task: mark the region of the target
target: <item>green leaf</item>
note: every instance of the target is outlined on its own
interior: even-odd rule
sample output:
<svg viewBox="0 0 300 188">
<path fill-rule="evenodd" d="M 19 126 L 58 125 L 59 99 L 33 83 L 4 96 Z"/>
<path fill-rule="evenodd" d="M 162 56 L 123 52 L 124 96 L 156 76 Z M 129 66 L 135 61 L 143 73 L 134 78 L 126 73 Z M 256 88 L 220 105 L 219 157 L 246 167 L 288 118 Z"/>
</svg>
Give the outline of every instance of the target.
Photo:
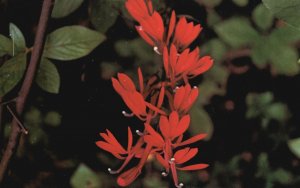
<svg viewBox="0 0 300 188">
<path fill-rule="evenodd" d="M 295 43 L 300 41 L 300 32 L 292 27 L 287 25 L 284 26 L 279 28 L 278 28 L 274 30 L 273 31 L 270 36 L 272 40 L 276 40 L 281 43 L 284 44 L 288 44 Z"/>
<path fill-rule="evenodd" d="M 298 157 L 299 159 L 300 157 L 300 138 L 294 138 L 296 139 L 292 139 L 288 141 L 288 146 L 292 153 Z"/>
<path fill-rule="evenodd" d="M 290 184 L 293 180 L 293 175 L 292 173 L 285 170 L 281 168 L 278 169 L 271 174 L 271 176 L 272 180 L 280 183 L 281 184 L 285 185 Z"/>
<path fill-rule="evenodd" d="M 287 120 L 289 118 L 290 114 L 288 108 L 285 104 L 281 103 L 274 103 L 270 105 L 266 108 L 265 114 L 267 118 L 271 118 L 278 121 L 283 122 Z"/>
<path fill-rule="evenodd" d="M 221 60 L 223 60 L 222 59 L 224 55 L 227 51 L 227 47 L 226 46 L 221 40 L 217 39 L 213 39 L 203 45 L 201 48 L 202 54 L 209 55 L 217 62 Z"/>
<path fill-rule="evenodd" d="M 191 117 L 191 123 L 189 129 L 192 135 L 196 135 L 202 133 L 206 133 L 207 135 L 208 136 L 204 139 L 206 140 L 210 140 L 212 136 L 214 127 L 213 128 L 213 123 L 208 113 L 202 108 L 196 107 L 195 106 L 191 109 L 190 113 Z"/>
<path fill-rule="evenodd" d="M 48 138 L 47 135 L 43 129 L 35 127 L 34 127 L 30 129 L 29 130 L 29 136 L 28 140 L 31 145 L 44 144 L 48 142 Z"/>
<path fill-rule="evenodd" d="M 196 2 L 200 3 L 198 4 L 203 4 L 208 7 L 213 7 L 217 6 L 221 4 L 222 0 L 196 0 Z"/>
<path fill-rule="evenodd" d="M 46 58 L 42 58 L 41 63 L 40 61 L 40 66 L 38 70 L 36 78 L 36 82 L 40 88 L 50 93 L 57 93 L 59 92 L 60 82 L 60 76 L 56 67 L 51 61 Z"/>
<path fill-rule="evenodd" d="M 119 14 L 119 9 L 123 8 L 125 0 L 113 0 L 115 1 L 109 0 L 95 0 L 93 1 L 92 1 L 90 18 L 93 25 L 95 26 L 96 30 L 100 31 L 101 33 L 105 33 L 115 22 L 116 21 Z"/>
<path fill-rule="evenodd" d="M 0 96 L 2 97 L 15 87 L 22 78 L 26 68 L 26 54 L 22 53 L 12 58 L 4 63 L 0 68 Z"/>
<path fill-rule="evenodd" d="M 273 71 L 277 74 L 281 74 L 289 76 L 293 76 L 299 73 L 299 67 L 298 60 L 299 56 L 297 50 L 291 47 L 287 46 L 274 46 L 273 49 L 269 49 L 274 51 L 273 52 L 271 58 L 271 63 Z"/>
<path fill-rule="evenodd" d="M 295 27 L 300 30 L 300 10 L 299 12 L 300 6 L 300 0 L 263 0 L 263 2 L 266 6 L 269 10 L 270 9 L 273 14 L 277 17 L 285 21 L 289 24 Z"/>
<path fill-rule="evenodd" d="M 235 48 L 247 45 L 254 43 L 253 42 L 259 35 L 255 29 L 253 28 L 248 20 L 243 18 L 230 18 L 232 19 L 227 20 L 216 25 L 214 29 L 217 34 L 218 34 L 220 38 L 230 45 Z"/>
<path fill-rule="evenodd" d="M 0 57 L 6 54 L 8 54 L 12 56 L 13 54 L 12 55 L 13 51 L 13 48 L 12 41 L 8 38 L 0 34 Z"/>
<path fill-rule="evenodd" d="M 83 0 L 56 0 L 54 5 L 51 17 L 56 18 L 61 18 L 66 16 L 70 14 L 80 7 L 80 5 L 85 1 Z"/>
<path fill-rule="evenodd" d="M 9 29 L 10 35 L 12 39 L 14 45 L 13 48 L 13 55 L 16 54 L 21 53 L 19 52 L 24 52 L 26 49 L 26 44 L 25 39 L 22 33 L 17 26 L 12 23 L 9 24 Z"/>
<path fill-rule="evenodd" d="M 60 125 L 61 123 L 62 116 L 57 112 L 53 111 L 51 111 L 47 113 L 44 120 L 46 124 L 52 126 L 52 127 L 56 127 Z"/>
<path fill-rule="evenodd" d="M 222 21 L 222 19 L 220 15 L 213 9 L 211 9 L 211 10 L 207 12 L 207 20 L 208 26 L 212 27 L 216 24 Z"/>
<path fill-rule="evenodd" d="M 84 27 L 80 26 L 67 26 L 58 29 L 48 35 L 45 46 L 44 53 L 44 57 L 60 60 L 73 60 L 87 55 L 102 42 L 106 39 L 104 35 Z"/>
<path fill-rule="evenodd" d="M 41 125 L 42 121 L 42 116 L 41 111 L 36 108 L 32 107 L 31 106 L 30 110 L 25 113 L 24 117 L 24 121 L 26 125 L 26 126 L 33 127 L 39 127 Z"/>
<path fill-rule="evenodd" d="M 101 77 L 106 80 L 110 80 L 113 76 L 115 76 L 117 72 L 121 69 L 120 65 L 114 62 L 102 62 L 100 66 L 101 66 Z"/>
<path fill-rule="evenodd" d="M 251 58 L 253 62 L 257 67 L 261 69 L 266 67 L 269 60 L 272 54 L 271 49 L 274 48 L 271 43 L 269 37 L 261 36 L 259 36 L 255 42 L 251 54 Z"/>
<path fill-rule="evenodd" d="M 247 5 L 249 0 L 232 0 L 235 4 L 241 7 L 243 7 Z"/>
<path fill-rule="evenodd" d="M 274 98 L 273 94 L 270 92 L 267 92 L 259 94 L 255 93 L 249 93 L 246 97 L 246 103 L 248 107 L 246 114 L 246 117 L 249 118 L 255 118 L 261 115 L 263 115 L 264 112 L 262 111 L 265 109 L 270 105 Z"/>
<path fill-rule="evenodd" d="M 98 175 L 87 166 L 84 164 L 80 164 L 72 176 L 70 180 L 70 185 L 71 183 L 72 188 L 97 188 L 102 187 L 102 183 L 99 175 Z"/>
<path fill-rule="evenodd" d="M 257 165 L 258 169 L 255 176 L 257 177 L 261 177 L 266 178 L 270 170 L 269 161 L 267 153 L 261 153 L 258 157 L 257 161 Z"/>
<path fill-rule="evenodd" d="M 272 26 L 274 18 L 270 11 L 268 11 L 268 10 L 263 4 L 259 4 L 254 10 L 252 13 L 252 17 L 254 21 L 259 28 L 263 30 L 267 30 L 268 29 Z"/>
</svg>

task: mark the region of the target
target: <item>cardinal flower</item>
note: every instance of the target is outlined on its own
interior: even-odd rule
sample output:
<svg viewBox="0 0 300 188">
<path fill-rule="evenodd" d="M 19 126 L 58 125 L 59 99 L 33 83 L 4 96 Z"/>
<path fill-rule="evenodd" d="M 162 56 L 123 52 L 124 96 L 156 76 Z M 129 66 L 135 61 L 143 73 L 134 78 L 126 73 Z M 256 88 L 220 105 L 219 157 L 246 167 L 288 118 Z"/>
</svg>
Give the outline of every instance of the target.
<svg viewBox="0 0 300 188">
<path fill-rule="evenodd" d="M 175 45 L 172 44 L 169 52 L 167 47 L 164 48 L 163 54 L 164 66 L 167 76 L 173 80 L 178 80 L 182 78 L 185 79 L 194 77 L 199 75 L 204 72 L 205 72 L 211 68 L 213 64 L 213 60 L 208 56 L 200 57 L 200 51 L 198 47 L 194 50 L 190 52 L 190 49 L 185 49 L 180 55 L 178 52 Z"/>
<path fill-rule="evenodd" d="M 152 2 L 151 0 L 128 0 L 125 2 L 125 6 L 128 11 L 133 18 L 138 22 L 140 22 L 144 19 L 152 15 L 154 11 L 153 7 Z"/>
<path fill-rule="evenodd" d="M 142 93 L 138 92 L 133 82 L 127 75 L 122 73 L 118 73 L 118 79 L 112 78 L 112 81 L 114 89 L 119 93 L 123 100 L 131 111 L 135 115 L 140 119 L 144 121 L 145 121 L 148 113 L 147 112 L 147 107 L 152 110 L 156 112 L 161 114 L 165 114 L 165 112 L 159 109 L 150 103 L 146 102 Z M 143 91 L 143 79 L 140 71 L 139 70 L 140 86 L 140 90 Z"/>
<path fill-rule="evenodd" d="M 181 17 L 178 22 L 176 26 L 175 31 L 173 42 L 177 49 L 183 50 L 189 46 L 198 36 L 200 33 L 202 29 L 202 27 L 198 24 L 194 25 L 192 21 L 188 23 L 185 17 Z"/>
<path fill-rule="evenodd" d="M 124 148 L 118 141 L 114 136 L 109 130 L 106 130 L 106 133 L 100 133 L 100 136 L 105 140 L 103 141 L 97 141 L 96 144 L 98 147 L 104 150 L 109 152 L 117 158 L 120 159 L 125 159 L 124 155 L 128 155 L 131 150 L 132 146 L 132 133 L 129 127 L 128 128 L 128 142 L 127 149 L 124 149 Z"/>
<path fill-rule="evenodd" d="M 208 167 L 210 165 L 206 164 L 203 164 L 203 163 L 186 166 L 182 167 L 178 167 L 178 165 L 182 165 L 182 164 L 187 162 L 193 158 L 198 152 L 198 148 L 194 148 L 186 147 L 186 148 L 176 151 L 173 157 L 167 162 L 164 159 L 160 154 L 156 154 L 156 157 L 161 164 L 167 169 L 169 169 L 170 167 L 172 174 L 174 183 L 176 187 L 182 187 L 183 185 L 182 183 L 178 183 L 177 169 L 180 170 L 187 171 L 196 170 L 200 170 Z"/>
<path fill-rule="evenodd" d="M 175 110 L 182 114 L 186 114 L 190 109 L 196 100 L 198 96 L 198 93 L 199 91 L 197 87 L 191 88 L 191 87 L 188 83 L 187 85 L 179 87 L 176 91 L 175 93 L 173 105 L 174 110 Z"/>
</svg>

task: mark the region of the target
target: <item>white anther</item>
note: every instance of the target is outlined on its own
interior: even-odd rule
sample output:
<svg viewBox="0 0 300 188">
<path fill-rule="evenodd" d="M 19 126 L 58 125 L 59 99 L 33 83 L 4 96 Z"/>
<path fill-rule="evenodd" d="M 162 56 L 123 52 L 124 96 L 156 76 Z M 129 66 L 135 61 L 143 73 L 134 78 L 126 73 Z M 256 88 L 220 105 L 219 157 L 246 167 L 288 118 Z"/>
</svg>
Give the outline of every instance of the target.
<svg viewBox="0 0 300 188">
<path fill-rule="evenodd" d="M 158 54 L 161 55 L 161 52 L 160 54 L 159 50 L 157 46 L 154 46 L 153 50 Z"/>
<path fill-rule="evenodd" d="M 126 117 L 133 117 L 135 115 L 132 113 L 127 113 L 126 111 L 122 111 L 122 114 Z"/>
<path fill-rule="evenodd" d="M 161 175 L 165 177 L 168 176 L 168 173 L 164 172 L 162 172 Z"/>
<path fill-rule="evenodd" d="M 143 136 L 144 134 L 138 130 L 136 130 L 136 134 L 140 136 Z"/>
</svg>

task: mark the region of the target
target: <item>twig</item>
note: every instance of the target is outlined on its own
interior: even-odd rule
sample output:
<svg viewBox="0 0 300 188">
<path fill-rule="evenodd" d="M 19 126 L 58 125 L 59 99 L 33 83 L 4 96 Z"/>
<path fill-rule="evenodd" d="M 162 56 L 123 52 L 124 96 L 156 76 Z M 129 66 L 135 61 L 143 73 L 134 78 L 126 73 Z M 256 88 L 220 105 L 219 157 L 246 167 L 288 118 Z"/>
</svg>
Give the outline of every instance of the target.
<svg viewBox="0 0 300 188">
<path fill-rule="evenodd" d="M 17 120 L 18 126 L 19 124 L 20 129 L 24 134 L 28 134 L 28 131 L 21 122 L 14 111 L 8 106 L 10 105 L 8 105 L 6 106 L 8 110 L 15 120 L 16 122 Z"/>
<path fill-rule="evenodd" d="M 4 133 L 4 128 L 2 124 L 3 118 L 3 106 L 1 105 L 2 101 L 2 99 L 4 98 L 0 97 L 0 149 L 2 146 L 3 141 L 2 143 L 2 141 Z"/>
<path fill-rule="evenodd" d="M 35 38 L 34 47 L 31 56 L 30 62 L 27 70 L 25 76 L 23 83 L 20 90 L 19 95 L 16 102 L 16 111 L 19 116 L 22 114 L 26 100 L 28 96 L 34 78 L 43 50 L 45 33 L 48 20 L 53 7 L 54 0 L 44 0 L 36 34 Z M 12 128 L 8 143 L 0 163 L 0 182 L 2 182 L 10 160 L 18 144 L 21 131 L 20 127 L 18 125 L 16 118 L 14 118 L 11 123 Z"/>
</svg>

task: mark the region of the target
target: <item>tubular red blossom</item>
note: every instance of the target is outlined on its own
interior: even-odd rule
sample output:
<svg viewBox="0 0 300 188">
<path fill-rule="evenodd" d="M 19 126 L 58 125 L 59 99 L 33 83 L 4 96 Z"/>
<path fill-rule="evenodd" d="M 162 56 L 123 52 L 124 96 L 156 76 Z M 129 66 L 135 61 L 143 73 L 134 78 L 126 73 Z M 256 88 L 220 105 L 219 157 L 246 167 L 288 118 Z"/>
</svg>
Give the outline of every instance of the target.
<svg viewBox="0 0 300 188">
<path fill-rule="evenodd" d="M 211 68 L 213 61 L 210 56 L 200 57 L 200 49 L 196 47 L 193 51 L 188 47 L 197 37 L 203 28 L 198 24 L 193 24 L 193 22 L 188 22 L 185 17 L 181 17 L 177 23 L 175 11 L 172 11 L 170 18 L 167 25 L 165 25 L 161 15 L 153 9 L 152 0 L 126 0 L 125 6 L 130 14 L 139 24 L 136 28 L 141 37 L 152 46 L 157 53 L 162 55 L 163 67 L 166 74 L 160 74 L 162 71 L 152 75 L 149 79 L 145 81 L 146 85 L 144 87 L 144 78 L 141 69 L 138 67 L 138 78 L 139 92 L 133 81 L 125 74 L 119 73 L 116 78 L 112 78 L 112 84 L 115 90 L 121 97 L 132 113 L 123 113 L 128 117 L 136 116 L 143 121 L 144 127 L 143 131 L 136 131 L 139 137 L 139 139 L 133 147 L 133 136 L 130 128 L 128 126 L 128 139 L 127 150 L 120 144 L 110 131 L 106 130 L 106 133 L 99 133 L 103 140 L 95 142 L 97 146 L 124 161 L 120 168 L 117 170 L 108 169 L 111 174 L 115 174 L 120 173 L 133 158 L 139 159 L 139 163 L 134 167 L 124 172 L 118 177 L 117 181 L 120 186 L 127 186 L 133 182 L 139 175 L 148 158 L 153 155 L 166 171 L 161 174 L 165 176 L 171 171 L 175 186 L 179 188 L 184 185 L 178 182 L 177 170 L 200 170 L 209 166 L 206 164 L 196 164 L 182 167 L 182 165 L 192 159 L 198 152 L 198 148 L 193 148 L 187 147 L 177 150 L 177 148 L 188 145 L 206 138 L 206 134 L 199 134 L 189 139 L 183 140 L 184 134 L 188 129 L 190 122 L 190 118 L 188 112 L 197 99 L 199 91 L 197 87 L 191 88 L 188 80 L 203 73 Z M 175 87 L 183 81 L 185 85 L 180 87 Z M 159 122 L 155 121 L 158 115 Z M 168 99 L 168 103 L 164 102 Z"/>
<path fill-rule="evenodd" d="M 175 31 L 173 43 L 176 45 L 177 49 L 181 49 L 182 50 L 189 46 L 197 37 L 200 33 L 202 29 L 202 27 L 198 24 L 194 26 L 193 22 L 188 23 L 185 17 L 181 17 L 178 22 L 176 26 Z"/>
<path fill-rule="evenodd" d="M 179 121 L 179 118 L 178 113 L 175 111 L 174 111 L 170 114 L 169 119 L 165 116 L 161 116 L 160 119 L 159 126 L 163 136 L 167 139 L 173 140 L 177 137 L 183 134 L 187 129 L 189 125 L 190 121 L 190 116 L 188 115 L 183 116 Z"/>
<path fill-rule="evenodd" d="M 163 53 L 164 67 L 168 78 L 175 79 L 173 78 L 179 79 L 183 77 L 187 77 L 191 78 L 199 75 L 205 72 L 211 68 L 213 64 L 213 60 L 208 56 L 207 56 L 200 58 L 200 52 L 199 48 L 197 48 L 191 52 L 190 53 L 190 49 L 185 49 L 180 55 L 175 45 L 172 44 L 170 48 L 170 53 L 167 48 L 167 47 L 164 48 Z"/>
<path fill-rule="evenodd" d="M 128 0 L 125 2 L 125 6 L 130 14 L 135 20 L 139 22 L 148 17 L 152 15 L 154 10 L 153 11 L 152 1 L 150 0 L 145 0 L 147 1 L 141 0 Z"/>
<path fill-rule="evenodd" d="M 175 110 L 183 114 L 186 114 L 190 109 L 196 100 L 198 96 L 198 88 L 190 88 L 192 87 L 188 84 L 189 85 L 182 86 L 177 89 L 174 98 L 174 110 Z"/>
<path fill-rule="evenodd" d="M 100 136 L 105 140 L 103 141 L 97 141 L 96 144 L 98 147 L 111 153 L 116 157 L 120 159 L 124 159 L 126 157 L 120 156 L 123 155 L 127 154 L 130 152 L 132 145 L 132 134 L 130 129 L 128 126 L 128 140 L 129 140 L 127 149 L 126 151 L 123 147 L 117 140 L 112 133 L 108 130 L 105 131 L 108 133 L 100 133 Z"/>
</svg>

